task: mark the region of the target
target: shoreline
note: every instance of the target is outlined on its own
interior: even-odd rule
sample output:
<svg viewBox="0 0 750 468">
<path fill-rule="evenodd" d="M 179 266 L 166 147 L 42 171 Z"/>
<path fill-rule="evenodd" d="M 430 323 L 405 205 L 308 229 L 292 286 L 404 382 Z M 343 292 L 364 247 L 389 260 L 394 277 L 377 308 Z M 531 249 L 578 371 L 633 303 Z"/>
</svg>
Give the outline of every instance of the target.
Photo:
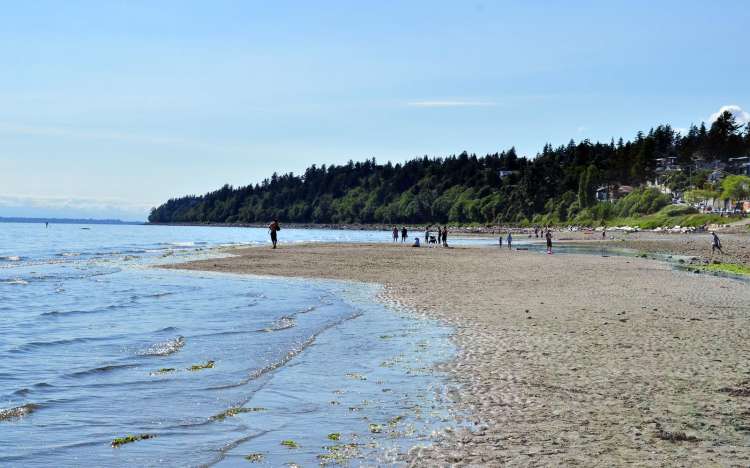
<svg viewBox="0 0 750 468">
<path fill-rule="evenodd" d="M 340 279 L 382 284 L 386 288 L 380 300 L 393 302 L 454 326 L 458 357 L 443 366 L 460 387 L 453 397 L 456 409 L 468 415 L 474 430 L 459 431 L 430 448 L 415 448 L 408 457 L 414 465 L 499 463 L 515 465 L 688 464 L 748 464 L 750 457 L 750 411 L 740 396 L 747 385 L 748 362 L 746 321 L 750 312 L 750 287 L 730 279 L 674 271 L 668 265 L 638 258 L 585 256 L 572 254 L 548 256 L 536 253 L 477 248 L 415 249 L 387 244 L 283 246 L 275 251 L 265 248 L 234 249 L 231 257 L 170 266 L 176 268 L 281 276 Z"/>
</svg>

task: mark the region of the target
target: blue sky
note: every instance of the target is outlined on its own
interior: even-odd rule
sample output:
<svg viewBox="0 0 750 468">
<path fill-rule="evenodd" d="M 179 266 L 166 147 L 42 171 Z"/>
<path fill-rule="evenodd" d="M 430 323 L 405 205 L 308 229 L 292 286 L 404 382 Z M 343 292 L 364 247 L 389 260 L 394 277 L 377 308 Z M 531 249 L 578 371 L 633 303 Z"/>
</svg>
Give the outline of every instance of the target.
<svg viewBox="0 0 750 468">
<path fill-rule="evenodd" d="M 420 2 L 100 1 L 70 1 L 8 2 L 0 20 L 0 215 L 87 215 L 144 219 L 148 208 L 172 196 L 210 191 L 226 183 L 237 185 L 257 182 L 274 172 L 301 171 L 312 163 L 336 163 L 373 157 L 381 161 L 400 161 L 426 154 L 440 156 L 466 151 L 483 154 L 513 147 L 532 157 L 547 142 L 557 145 L 575 139 L 610 140 L 665 122 L 683 128 L 707 119 L 725 104 L 750 109 L 750 54 L 747 46 L 750 5 L 747 1 Z"/>
</svg>

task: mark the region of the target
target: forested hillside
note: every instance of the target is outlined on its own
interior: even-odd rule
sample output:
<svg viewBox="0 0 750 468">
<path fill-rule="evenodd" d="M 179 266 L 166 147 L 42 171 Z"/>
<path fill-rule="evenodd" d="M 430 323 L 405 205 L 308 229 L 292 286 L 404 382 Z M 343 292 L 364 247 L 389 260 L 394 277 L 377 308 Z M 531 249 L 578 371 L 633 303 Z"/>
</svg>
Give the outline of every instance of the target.
<svg viewBox="0 0 750 468">
<path fill-rule="evenodd" d="M 513 149 L 480 157 L 466 153 L 444 158 L 423 157 L 401 164 L 378 164 L 375 159 L 343 165 L 321 166 L 311 165 L 303 175 L 277 174 L 259 184 L 234 188 L 228 185 L 199 197 L 194 195 L 173 199 L 152 210 L 149 221 L 154 223 L 205 222 L 236 223 L 266 222 L 275 217 L 284 222 L 327 223 L 521 223 L 535 222 L 552 223 L 597 219 L 623 213 L 611 213 L 612 207 L 595 203 L 595 190 L 601 184 L 637 186 L 654 177 L 658 158 L 676 157 L 678 163 L 691 167 L 690 171 L 676 172 L 668 182 L 673 188 L 683 189 L 690 185 L 700 188 L 705 183 L 706 173 L 692 169 L 696 159 L 726 161 L 730 158 L 750 155 L 750 126 L 739 126 L 730 113 L 725 113 L 708 128 L 692 126 L 685 136 L 662 124 L 645 134 L 640 132 L 630 141 L 595 143 L 586 140 L 554 148 L 548 144 L 533 160 L 519 157 Z M 663 206 L 662 202 L 646 204 L 642 211 L 650 212 Z M 654 198 L 656 194 L 640 192 L 638 196 Z"/>
</svg>

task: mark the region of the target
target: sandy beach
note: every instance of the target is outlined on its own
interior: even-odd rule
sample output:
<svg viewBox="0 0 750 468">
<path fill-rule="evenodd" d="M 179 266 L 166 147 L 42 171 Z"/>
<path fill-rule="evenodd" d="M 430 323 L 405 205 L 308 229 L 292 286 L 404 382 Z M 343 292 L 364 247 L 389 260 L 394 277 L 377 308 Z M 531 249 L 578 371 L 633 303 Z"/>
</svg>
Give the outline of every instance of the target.
<svg viewBox="0 0 750 468">
<path fill-rule="evenodd" d="M 230 257 L 183 264 L 174 268 L 268 275 L 336 279 L 378 283 L 386 287 L 382 298 L 453 324 L 459 353 L 456 359 L 443 365 L 452 375 L 456 409 L 469 415 L 472 429 L 458 431 L 429 448 L 412 449 L 407 459 L 413 466 L 623 466 L 750 466 L 750 328 L 750 285 L 737 280 L 676 271 L 667 264 L 648 259 L 583 255 L 552 255 L 495 248 L 413 248 L 390 244 L 362 245 L 337 244 L 235 249 Z"/>
</svg>

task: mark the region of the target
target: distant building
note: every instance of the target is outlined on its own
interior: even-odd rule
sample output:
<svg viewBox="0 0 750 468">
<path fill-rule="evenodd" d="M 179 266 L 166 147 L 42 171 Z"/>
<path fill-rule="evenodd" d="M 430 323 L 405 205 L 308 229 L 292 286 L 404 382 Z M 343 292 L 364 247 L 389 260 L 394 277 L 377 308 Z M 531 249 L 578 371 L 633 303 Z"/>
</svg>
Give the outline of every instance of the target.
<svg viewBox="0 0 750 468">
<path fill-rule="evenodd" d="M 500 178 L 504 178 L 509 176 L 518 172 L 519 171 L 501 170 L 498 173 L 498 174 Z"/>
<path fill-rule="evenodd" d="M 655 171 L 658 174 L 662 174 L 667 172 L 671 172 L 682 171 L 681 166 L 677 162 L 677 157 L 665 157 L 663 158 L 657 158 Z"/>
<path fill-rule="evenodd" d="M 632 186 L 611 184 L 597 188 L 595 197 L 597 201 L 604 202 L 614 202 L 623 197 L 631 193 L 634 189 Z"/>
<path fill-rule="evenodd" d="M 707 180 L 707 181 L 712 184 L 716 184 L 720 182 L 724 177 L 726 175 L 725 171 L 719 169 L 715 169 L 708 175 Z"/>
<path fill-rule="evenodd" d="M 728 167 L 731 172 L 735 174 L 741 175 L 745 175 L 750 176 L 750 156 L 731 158 L 728 161 Z"/>
</svg>

